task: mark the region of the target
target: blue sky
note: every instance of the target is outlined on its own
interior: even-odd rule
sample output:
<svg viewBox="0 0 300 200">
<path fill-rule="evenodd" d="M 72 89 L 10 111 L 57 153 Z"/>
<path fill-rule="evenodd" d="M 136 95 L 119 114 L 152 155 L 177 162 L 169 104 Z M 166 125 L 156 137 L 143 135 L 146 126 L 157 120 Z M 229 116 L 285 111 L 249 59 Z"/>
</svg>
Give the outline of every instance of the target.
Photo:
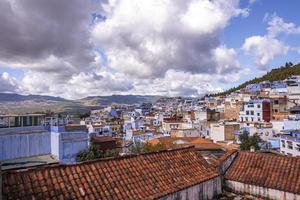
<svg viewBox="0 0 300 200">
<path fill-rule="evenodd" d="M 298 26 L 300 26 L 300 12 L 299 14 L 300 1 L 294 0 L 289 1 L 275 0 L 258 0 L 249 6 L 250 10 L 249 16 L 245 18 L 240 18 L 240 17 L 232 19 L 228 27 L 226 27 L 221 36 L 221 41 L 226 44 L 230 47 L 238 49 L 243 45 L 245 38 L 250 37 L 254 35 L 265 35 L 267 32 L 267 22 L 263 20 L 265 16 L 275 14 L 280 17 L 284 19 L 285 22 L 290 22 L 294 23 Z M 296 51 L 292 51 L 285 55 L 279 56 L 273 60 L 268 64 L 268 70 L 284 65 L 284 63 L 290 61 L 295 64 L 300 62 L 300 55 Z M 258 71 L 254 66 L 253 61 L 250 57 L 245 55 L 240 49 L 239 51 L 239 59 L 242 65 L 250 67 L 252 72 L 250 76 L 244 76 L 239 83 L 260 75 L 265 73 L 265 71 Z M 300 47 L 300 39 L 299 35 L 293 35 L 291 36 L 282 36 L 281 39 L 283 41 L 287 44 L 296 47 Z M 249 5 L 247 0 L 244 0 L 240 2 L 242 7 L 246 7 Z M 231 87 L 229 84 L 226 88 Z M 234 82 L 233 85 L 237 85 Z"/>
<path fill-rule="evenodd" d="M 93 95 L 128 94 L 148 94 L 174 96 L 200 96 L 207 93 L 221 91 L 263 74 L 275 67 L 283 66 L 288 60 L 296 64 L 300 62 L 300 15 L 298 11 L 300 7 L 300 1 L 294 0 L 219 0 L 211 1 L 207 0 L 163 1 L 155 0 L 151 1 L 133 0 L 107 1 L 87 1 L 75 0 L 71 5 L 60 0 L 46 1 L 29 0 L 16 2 L 14 7 L 11 0 L 3 0 L 0 4 L 0 23 L 3 24 L 0 36 L 0 92 L 16 92 L 26 94 L 39 94 L 61 96 L 69 99 Z"/>
</svg>

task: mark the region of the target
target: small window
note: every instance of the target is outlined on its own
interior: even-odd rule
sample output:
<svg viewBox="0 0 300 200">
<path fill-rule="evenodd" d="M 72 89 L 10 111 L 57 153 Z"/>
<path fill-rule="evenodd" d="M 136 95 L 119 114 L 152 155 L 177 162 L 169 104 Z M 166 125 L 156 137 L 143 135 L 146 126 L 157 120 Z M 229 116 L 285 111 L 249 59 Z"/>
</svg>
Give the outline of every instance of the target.
<svg viewBox="0 0 300 200">
<path fill-rule="evenodd" d="M 296 149 L 298 151 L 300 151 L 300 144 L 296 144 L 295 150 Z"/>
<path fill-rule="evenodd" d="M 251 111 L 251 115 L 254 115 L 254 111 Z"/>
<path fill-rule="evenodd" d="M 259 104 L 258 103 L 257 108 L 261 108 L 261 105 Z"/>
<path fill-rule="evenodd" d="M 246 115 L 249 115 L 249 111 L 246 111 Z"/>
<path fill-rule="evenodd" d="M 257 113 L 257 116 L 260 116 L 260 113 Z"/>
<path fill-rule="evenodd" d="M 289 141 L 287 142 L 288 148 L 289 149 L 291 149 L 292 151 L 293 147 L 293 143 Z"/>
</svg>

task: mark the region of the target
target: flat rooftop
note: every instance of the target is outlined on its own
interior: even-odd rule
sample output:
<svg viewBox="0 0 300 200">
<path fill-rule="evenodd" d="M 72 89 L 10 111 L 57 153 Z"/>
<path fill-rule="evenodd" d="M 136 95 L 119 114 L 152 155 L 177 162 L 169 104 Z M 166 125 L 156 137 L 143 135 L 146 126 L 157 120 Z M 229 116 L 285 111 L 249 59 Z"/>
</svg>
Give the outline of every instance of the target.
<svg viewBox="0 0 300 200">
<path fill-rule="evenodd" d="M 13 170 L 27 168 L 39 166 L 44 165 L 55 164 L 59 163 L 58 159 L 55 156 L 51 155 L 41 155 L 39 156 L 35 156 L 31 157 L 21 158 L 3 161 L 1 163 L 1 170 L 5 171 L 6 170 Z"/>
</svg>

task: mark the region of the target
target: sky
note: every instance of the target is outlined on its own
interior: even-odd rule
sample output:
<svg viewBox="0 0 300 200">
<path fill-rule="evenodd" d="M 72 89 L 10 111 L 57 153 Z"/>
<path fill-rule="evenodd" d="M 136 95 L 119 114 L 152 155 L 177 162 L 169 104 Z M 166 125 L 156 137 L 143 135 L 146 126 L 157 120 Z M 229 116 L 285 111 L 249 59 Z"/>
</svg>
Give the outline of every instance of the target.
<svg viewBox="0 0 300 200">
<path fill-rule="evenodd" d="M 76 99 L 88 96 L 123 94 L 201 97 L 205 94 L 219 92 L 261 75 L 288 62 L 300 63 L 300 1 L 296 0 L 110 0 L 74 0 L 70 1 L 52 0 L 0 0 L 0 92 L 26 94 L 36 94 L 58 96 L 70 99 Z"/>
</svg>

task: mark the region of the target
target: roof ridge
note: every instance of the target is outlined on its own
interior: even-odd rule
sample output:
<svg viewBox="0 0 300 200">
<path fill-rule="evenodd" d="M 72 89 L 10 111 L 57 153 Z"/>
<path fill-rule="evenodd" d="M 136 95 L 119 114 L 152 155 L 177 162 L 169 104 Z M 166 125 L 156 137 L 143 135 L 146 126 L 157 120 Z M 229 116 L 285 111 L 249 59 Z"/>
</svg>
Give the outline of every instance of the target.
<svg viewBox="0 0 300 200">
<path fill-rule="evenodd" d="M 179 151 L 195 151 L 194 145 L 190 145 L 192 146 L 188 146 L 177 148 L 166 149 L 158 151 L 143 153 L 132 154 L 121 156 L 113 157 L 99 158 L 97 159 L 80 162 L 79 162 L 72 164 L 54 164 L 50 165 L 36 166 L 28 168 L 21 170 L 12 170 L 4 171 L 3 174 L 6 173 L 11 173 L 9 174 L 23 172 L 28 172 L 38 170 L 51 169 L 60 167 L 64 167 L 77 166 L 81 165 L 94 163 L 99 162 L 103 162 L 113 160 L 120 160 L 132 158 L 140 156 L 148 155 L 159 154 L 170 152 Z"/>
<path fill-rule="evenodd" d="M 265 156 L 274 157 L 278 157 L 282 158 L 291 159 L 297 160 L 300 159 L 300 157 L 295 157 L 283 155 L 279 154 L 269 153 L 258 151 L 253 152 L 247 151 L 240 151 L 240 153 L 245 154 Z"/>
</svg>

